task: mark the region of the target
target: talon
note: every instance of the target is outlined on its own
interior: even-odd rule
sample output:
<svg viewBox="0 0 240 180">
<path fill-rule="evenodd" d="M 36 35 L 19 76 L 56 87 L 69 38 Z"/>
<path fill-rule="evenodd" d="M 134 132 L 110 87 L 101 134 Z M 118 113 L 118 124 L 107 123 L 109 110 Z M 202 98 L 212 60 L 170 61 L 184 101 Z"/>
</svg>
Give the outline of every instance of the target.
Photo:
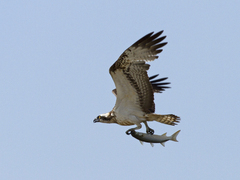
<svg viewBox="0 0 240 180">
<path fill-rule="evenodd" d="M 148 130 L 147 128 L 147 132 L 146 130 L 147 134 L 149 134 L 153 135 L 154 134 L 154 130 L 150 128 Z"/>
<path fill-rule="evenodd" d="M 129 130 L 125 132 L 127 133 L 125 134 L 130 135 L 131 134 L 131 130 Z"/>
</svg>

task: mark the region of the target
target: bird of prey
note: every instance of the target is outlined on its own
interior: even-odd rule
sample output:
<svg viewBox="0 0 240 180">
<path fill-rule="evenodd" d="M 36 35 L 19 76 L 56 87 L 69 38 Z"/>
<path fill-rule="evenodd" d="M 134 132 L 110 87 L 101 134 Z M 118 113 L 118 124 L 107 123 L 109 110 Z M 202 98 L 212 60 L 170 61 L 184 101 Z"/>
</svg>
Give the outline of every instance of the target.
<svg viewBox="0 0 240 180">
<path fill-rule="evenodd" d="M 167 37 L 160 35 L 164 32 L 162 31 L 156 33 L 152 32 L 144 36 L 123 52 L 116 62 L 110 67 L 109 72 L 115 84 L 116 88 L 112 91 L 116 98 L 116 102 L 114 108 L 109 112 L 104 114 L 100 114 L 93 122 L 112 123 L 116 123 L 124 126 L 135 125 L 137 126 L 126 131 L 126 134 L 131 134 L 131 131 L 138 129 L 142 127 L 141 123 L 144 123 L 146 127 L 146 132 L 149 134 L 154 134 L 154 130 L 148 127 L 147 121 L 155 121 L 170 125 L 175 125 L 179 122 L 180 118 L 176 115 L 170 114 L 165 115 L 155 114 L 154 92 L 160 92 L 169 87 L 163 86 L 170 83 L 157 83 L 167 79 L 168 78 L 163 78 L 156 80 L 151 80 L 158 76 L 156 75 L 149 78 L 147 72 L 150 66 L 147 62 L 152 61 L 158 58 L 158 54 L 162 52 L 161 48 L 167 44 L 167 42 L 161 42 Z"/>
</svg>

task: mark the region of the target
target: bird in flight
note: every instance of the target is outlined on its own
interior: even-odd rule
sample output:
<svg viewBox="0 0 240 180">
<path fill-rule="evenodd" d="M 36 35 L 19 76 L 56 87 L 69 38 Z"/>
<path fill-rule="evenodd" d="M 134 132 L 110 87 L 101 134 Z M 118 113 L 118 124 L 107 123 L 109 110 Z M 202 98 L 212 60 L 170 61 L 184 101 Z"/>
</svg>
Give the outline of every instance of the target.
<svg viewBox="0 0 240 180">
<path fill-rule="evenodd" d="M 146 127 L 146 132 L 149 134 L 154 134 L 154 130 L 149 127 L 147 123 L 149 121 L 155 121 L 170 125 L 176 125 L 180 121 L 180 117 L 173 114 L 169 114 L 163 115 L 155 113 L 154 93 L 159 93 L 170 87 L 164 86 L 171 83 L 167 83 L 161 82 L 168 78 L 163 78 L 155 80 L 152 80 L 159 75 L 148 77 L 147 70 L 149 69 L 150 65 L 145 62 L 153 61 L 158 58 L 158 54 L 162 52 L 161 48 L 167 44 L 167 42 L 161 42 L 167 37 L 160 35 L 164 32 L 162 31 L 156 33 L 152 32 L 146 35 L 140 39 L 123 52 L 116 62 L 110 67 L 109 72 L 115 84 L 116 88 L 112 92 L 116 97 L 116 101 L 115 105 L 111 111 L 105 114 L 101 114 L 95 118 L 93 122 L 110 123 L 116 123 L 125 126 L 136 125 L 136 127 L 127 130 L 126 134 L 131 134 L 131 132 L 142 127 L 141 123 L 144 123 Z"/>
</svg>

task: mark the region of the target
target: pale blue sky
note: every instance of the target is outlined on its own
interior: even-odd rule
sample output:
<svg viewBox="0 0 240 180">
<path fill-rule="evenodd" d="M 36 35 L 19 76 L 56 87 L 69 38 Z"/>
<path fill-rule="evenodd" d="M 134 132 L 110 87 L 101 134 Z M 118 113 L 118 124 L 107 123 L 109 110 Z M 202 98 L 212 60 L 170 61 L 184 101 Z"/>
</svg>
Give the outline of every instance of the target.
<svg viewBox="0 0 240 180">
<path fill-rule="evenodd" d="M 216 179 L 223 180 L 227 179 L 236 180 L 240 179 L 240 142 L 239 119 L 240 95 L 240 30 L 239 1 L 142 1 L 62 1 L 45 1 L 10 1 L 0 1 L 0 78 L 1 82 L 0 103 L 0 180 L 73 180 L 86 179 L 90 180 L 123 179 L 146 179 L 211 180 Z M 179 142 L 166 142 L 166 148 L 157 143 L 153 149 L 147 142 L 142 146 L 137 140 L 124 133 L 129 127 L 104 124 L 93 124 L 93 120 L 97 115 L 108 112 L 112 109 L 115 103 L 115 97 L 111 92 L 115 87 L 108 70 L 122 52 L 138 39 L 150 32 L 163 30 L 168 43 L 158 59 L 150 63 L 149 75 L 160 74 L 161 77 L 168 77 L 172 88 L 155 95 L 156 113 L 163 114 L 173 113 L 181 117 L 181 123 L 174 127 L 154 122 L 148 124 L 157 134 L 162 134 L 166 132 L 170 135 L 180 129 Z"/>
</svg>

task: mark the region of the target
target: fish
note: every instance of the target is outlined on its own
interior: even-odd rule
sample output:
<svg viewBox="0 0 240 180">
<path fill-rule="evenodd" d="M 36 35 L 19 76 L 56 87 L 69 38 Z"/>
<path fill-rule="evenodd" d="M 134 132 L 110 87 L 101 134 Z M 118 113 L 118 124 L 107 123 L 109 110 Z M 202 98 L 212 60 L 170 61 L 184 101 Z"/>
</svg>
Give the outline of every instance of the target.
<svg viewBox="0 0 240 180">
<path fill-rule="evenodd" d="M 166 136 L 167 133 L 165 133 L 161 135 L 154 135 L 138 132 L 134 130 L 132 130 L 131 133 L 132 136 L 140 141 L 140 142 L 143 146 L 143 142 L 147 142 L 151 144 L 152 148 L 154 146 L 153 143 L 159 143 L 163 146 L 165 147 L 165 142 L 171 140 L 177 142 L 179 141 L 176 138 L 179 133 L 182 130 L 179 130 L 170 136 Z"/>
</svg>

